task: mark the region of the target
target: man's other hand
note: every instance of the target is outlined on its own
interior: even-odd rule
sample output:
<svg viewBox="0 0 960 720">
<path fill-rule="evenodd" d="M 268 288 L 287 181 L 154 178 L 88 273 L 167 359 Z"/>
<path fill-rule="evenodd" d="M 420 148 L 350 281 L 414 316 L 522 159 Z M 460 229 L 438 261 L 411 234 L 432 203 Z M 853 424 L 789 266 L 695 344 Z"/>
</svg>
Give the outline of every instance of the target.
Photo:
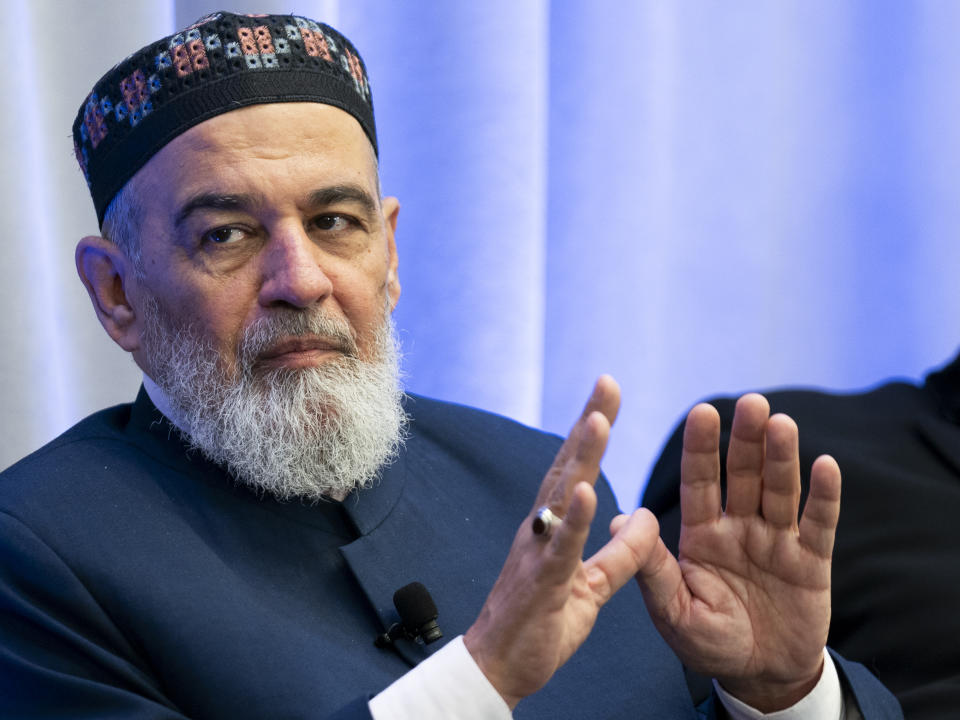
<svg viewBox="0 0 960 720">
<path fill-rule="evenodd" d="M 728 454 L 726 508 L 721 503 L 719 451 L 720 422 L 716 409 L 704 403 L 693 408 L 687 418 L 681 467 L 681 529 L 678 558 L 674 558 L 660 540 L 645 559 L 637 577 L 648 608 L 659 631 L 688 667 L 717 679 L 728 692 L 757 709 L 768 712 L 789 707 L 809 692 L 819 679 L 830 618 L 831 557 L 840 504 L 840 470 L 830 456 L 820 456 L 812 466 L 809 496 L 799 523 L 800 479 L 797 425 L 786 415 L 769 416 L 769 406 L 764 397 L 751 393 L 737 402 Z M 620 517 L 610 526 L 615 532 L 627 521 Z"/>
</svg>

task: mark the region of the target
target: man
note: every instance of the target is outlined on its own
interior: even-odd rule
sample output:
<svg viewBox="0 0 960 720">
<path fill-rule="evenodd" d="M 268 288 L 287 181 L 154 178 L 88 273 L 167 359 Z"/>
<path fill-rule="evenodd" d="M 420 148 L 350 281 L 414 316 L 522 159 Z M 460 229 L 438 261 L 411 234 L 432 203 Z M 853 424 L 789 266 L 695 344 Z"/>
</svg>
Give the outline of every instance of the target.
<svg viewBox="0 0 960 720">
<path fill-rule="evenodd" d="M 720 513 L 717 414 L 704 405 L 691 414 L 684 458 L 685 536 L 680 564 L 667 553 L 650 512 L 618 515 L 609 487 L 597 481 L 599 464 L 620 400 L 614 380 L 602 377 L 565 442 L 482 412 L 401 393 L 389 315 L 399 299 L 396 198 L 380 198 L 372 104 L 360 54 L 333 29 L 299 17 L 216 14 L 127 58 L 101 79 L 81 109 L 73 135 L 103 231 L 77 244 L 77 268 L 104 329 L 144 370 L 144 387 L 135 403 L 98 413 L 5 472 L 0 483 L 1 555 L 0 715 L 179 718 L 360 717 L 542 718 L 695 717 L 677 657 L 717 679 L 719 700 L 736 718 L 789 708 L 796 717 L 900 717 L 894 699 L 862 668 L 826 653 L 830 557 L 839 506 L 839 469 L 830 458 L 820 458 L 800 524 L 796 427 L 755 395 L 742 399 L 729 452 L 738 461 L 741 499 Z M 416 627 L 373 643 L 397 618 L 389 598 L 413 579 L 428 587 L 438 607 L 446 644 L 416 642 Z M 593 518 L 613 532 L 605 544 Z M 703 713 L 724 712 L 711 700 Z"/>
<path fill-rule="evenodd" d="M 924 383 L 889 382 L 865 392 L 841 395 L 807 390 L 782 390 L 767 394 L 772 407 L 795 418 L 801 424 L 800 455 L 804 461 L 826 451 L 837 459 L 844 471 L 844 509 L 836 540 L 833 570 L 833 614 L 828 643 L 848 657 L 864 663 L 896 694 L 907 717 L 932 720 L 952 716 L 960 705 L 960 628 L 956 611 L 960 604 L 960 545 L 955 518 L 960 511 L 960 362 L 959 358 L 925 378 Z M 682 453 L 682 428 L 675 431 L 653 470 L 642 503 L 658 515 L 666 544 L 675 550 L 680 533 L 679 476 L 676 465 Z M 710 400 L 721 414 L 724 435 L 729 435 L 734 406 L 732 398 Z"/>
</svg>

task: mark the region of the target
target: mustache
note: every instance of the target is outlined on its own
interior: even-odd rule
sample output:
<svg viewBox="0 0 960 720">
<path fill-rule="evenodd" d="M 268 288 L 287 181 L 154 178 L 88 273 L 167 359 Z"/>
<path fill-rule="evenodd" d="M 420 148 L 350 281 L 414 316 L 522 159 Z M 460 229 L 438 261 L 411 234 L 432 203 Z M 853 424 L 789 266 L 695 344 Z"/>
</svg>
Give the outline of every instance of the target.
<svg viewBox="0 0 960 720">
<path fill-rule="evenodd" d="M 239 345 L 237 355 L 240 367 L 244 369 L 251 369 L 262 356 L 269 353 L 275 346 L 292 338 L 305 337 L 322 340 L 325 344 L 347 356 L 354 358 L 358 357 L 358 345 L 352 329 L 345 319 L 331 317 L 319 309 L 307 310 L 277 310 L 274 314 L 260 318 L 244 330 Z"/>
</svg>

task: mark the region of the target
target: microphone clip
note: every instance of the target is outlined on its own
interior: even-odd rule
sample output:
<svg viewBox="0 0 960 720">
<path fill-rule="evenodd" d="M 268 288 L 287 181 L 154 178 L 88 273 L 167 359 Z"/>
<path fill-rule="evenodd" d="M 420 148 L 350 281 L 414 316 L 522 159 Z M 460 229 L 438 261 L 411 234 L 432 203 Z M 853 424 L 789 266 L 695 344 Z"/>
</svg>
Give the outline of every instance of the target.
<svg viewBox="0 0 960 720">
<path fill-rule="evenodd" d="M 394 595 L 394 604 L 402 621 L 391 624 L 387 631 L 378 635 L 375 640 L 375 645 L 379 648 L 389 647 L 401 638 L 423 644 L 429 644 L 442 638 L 443 634 L 437 622 L 438 612 L 430 594 L 420 582 L 414 582 L 398 590 Z"/>
<path fill-rule="evenodd" d="M 380 634 L 376 637 L 375 642 L 376 647 L 381 648 L 385 648 L 391 646 L 400 637 L 413 641 L 417 641 L 417 636 L 410 633 L 405 629 L 402 623 L 396 622 L 391 625 L 386 632 Z"/>
</svg>

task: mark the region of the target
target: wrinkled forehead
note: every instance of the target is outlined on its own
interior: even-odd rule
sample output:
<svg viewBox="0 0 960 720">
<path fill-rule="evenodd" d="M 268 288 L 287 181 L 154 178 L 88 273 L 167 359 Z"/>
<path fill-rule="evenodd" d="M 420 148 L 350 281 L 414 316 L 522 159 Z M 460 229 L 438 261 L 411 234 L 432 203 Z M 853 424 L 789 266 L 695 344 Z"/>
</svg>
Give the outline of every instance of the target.
<svg viewBox="0 0 960 720">
<path fill-rule="evenodd" d="M 122 61 L 101 78 L 80 108 L 73 129 L 76 157 L 85 176 L 101 223 L 107 207 L 118 191 L 161 149 L 191 128 L 211 118 L 249 105 L 312 102 L 338 108 L 355 118 L 376 154 L 377 142 L 370 89 L 363 60 L 349 40 L 329 26 L 295 15 L 240 15 L 221 11 L 202 18 L 187 28 L 148 45 Z"/>
<path fill-rule="evenodd" d="M 368 137 L 353 116 L 335 107 L 314 103 L 286 103 L 249 106 L 215 116 L 187 130 L 158 151 L 131 179 L 125 192 L 141 211 L 141 220 L 155 219 L 173 223 L 181 209 L 198 198 L 221 199 L 225 206 L 228 199 L 243 197 L 245 201 L 275 211 L 332 189 L 354 194 L 370 209 L 379 207 L 379 185 L 376 156 Z"/>
</svg>

